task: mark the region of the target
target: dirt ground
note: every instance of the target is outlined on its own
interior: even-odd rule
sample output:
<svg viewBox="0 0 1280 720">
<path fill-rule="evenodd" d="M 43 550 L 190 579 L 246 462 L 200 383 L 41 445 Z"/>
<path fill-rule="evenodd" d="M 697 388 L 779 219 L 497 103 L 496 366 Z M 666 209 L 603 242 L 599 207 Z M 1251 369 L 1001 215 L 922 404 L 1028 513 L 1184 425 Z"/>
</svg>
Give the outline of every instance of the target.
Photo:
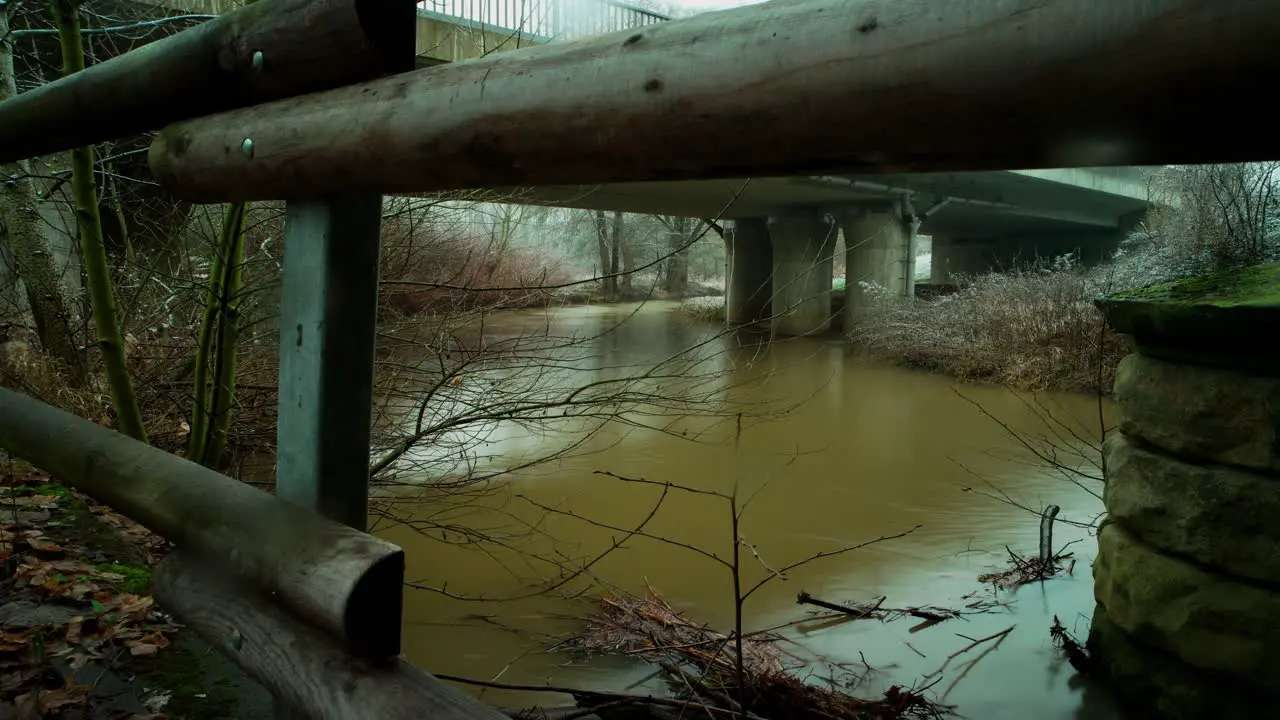
<svg viewBox="0 0 1280 720">
<path fill-rule="evenodd" d="M 271 718 L 270 695 L 156 606 L 148 591 L 151 567 L 170 550 L 167 543 L 130 520 L 53 481 L 48 476 L 17 462 L 3 460 L 0 466 L 0 720 L 34 720 L 38 718 L 112 720 L 206 720 Z"/>
</svg>

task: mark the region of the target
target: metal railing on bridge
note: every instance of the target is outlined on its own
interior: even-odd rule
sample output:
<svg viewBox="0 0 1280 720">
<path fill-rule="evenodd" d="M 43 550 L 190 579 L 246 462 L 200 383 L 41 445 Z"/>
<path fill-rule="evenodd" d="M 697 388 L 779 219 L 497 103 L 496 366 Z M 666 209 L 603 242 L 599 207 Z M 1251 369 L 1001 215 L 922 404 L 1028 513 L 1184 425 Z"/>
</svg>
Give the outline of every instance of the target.
<svg viewBox="0 0 1280 720">
<path fill-rule="evenodd" d="M 466 27 L 512 34 L 542 42 L 574 39 L 651 25 L 669 20 L 667 15 L 614 0 L 423 0 L 417 4 L 420 13 Z"/>
</svg>

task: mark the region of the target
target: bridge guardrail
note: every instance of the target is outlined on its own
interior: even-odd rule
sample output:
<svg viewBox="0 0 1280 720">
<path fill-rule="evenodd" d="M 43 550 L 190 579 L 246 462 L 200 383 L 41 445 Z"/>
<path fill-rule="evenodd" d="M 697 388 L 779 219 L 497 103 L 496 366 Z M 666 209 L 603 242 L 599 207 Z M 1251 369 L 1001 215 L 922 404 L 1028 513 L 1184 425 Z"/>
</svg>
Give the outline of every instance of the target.
<svg viewBox="0 0 1280 720">
<path fill-rule="evenodd" d="M 418 3 L 419 13 L 471 28 L 514 34 L 540 42 L 549 42 L 573 39 L 651 25 L 669 20 L 666 15 L 615 0 L 422 0 Z"/>
</svg>

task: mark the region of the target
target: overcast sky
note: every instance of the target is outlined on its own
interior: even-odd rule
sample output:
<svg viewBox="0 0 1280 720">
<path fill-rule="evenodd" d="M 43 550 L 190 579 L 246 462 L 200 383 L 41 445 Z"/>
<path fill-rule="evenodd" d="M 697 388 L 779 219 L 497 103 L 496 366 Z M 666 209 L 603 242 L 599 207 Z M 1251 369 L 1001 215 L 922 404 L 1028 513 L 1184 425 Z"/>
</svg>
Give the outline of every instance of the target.
<svg viewBox="0 0 1280 720">
<path fill-rule="evenodd" d="M 666 0 L 672 4 L 693 10 L 713 10 L 752 4 L 756 4 L 765 0 Z"/>
</svg>

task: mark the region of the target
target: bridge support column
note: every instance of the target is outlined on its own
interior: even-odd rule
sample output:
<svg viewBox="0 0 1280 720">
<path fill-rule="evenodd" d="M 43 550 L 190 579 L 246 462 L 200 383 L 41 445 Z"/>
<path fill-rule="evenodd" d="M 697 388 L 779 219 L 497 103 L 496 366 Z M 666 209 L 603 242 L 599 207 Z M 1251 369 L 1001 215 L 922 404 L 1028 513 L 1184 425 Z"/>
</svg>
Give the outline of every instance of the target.
<svg viewBox="0 0 1280 720">
<path fill-rule="evenodd" d="M 956 283 L 958 275 L 983 273 L 992 267 L 992 244 L 979 240 L 964 239 L 935 235 L 933 239 L 932 261 L 930 279 L 932 285 L 951 285 Z"/>
<path fill-rule="evenodd" d="M 772 293 L 771 280 L 773 273 L 773 252 L 767 220 L 762 218 L 742 218 L 734 221 L 731 229 L 725 234 L 726 252 L 726 322 L 731 326 L 761 321 L 769 315 L 770 297 Z"/>
<path fill-rule="evenodd" d="M 845 328 L 853 327 L 853 314 L 871 304 L 879 295 L 904 296 L 914 294 L 914 246 L 911 224 L 902 214 L 896 204 L 881 203 L 841 210 L 836 216 L 844 237 L 846 250 Z"/>
<path fill-rule="evenodd" d="M 835 245 L 835 229 L 823 213 L 813 209 L 806 209 L 769 219 L 769 228 L 773 251 L 772 306 L 773 331 L 777 334 L 794 336 L 825 332 L 830 326 L 832 277 L 833 273 L 832 255 Z"/>
</svg>

